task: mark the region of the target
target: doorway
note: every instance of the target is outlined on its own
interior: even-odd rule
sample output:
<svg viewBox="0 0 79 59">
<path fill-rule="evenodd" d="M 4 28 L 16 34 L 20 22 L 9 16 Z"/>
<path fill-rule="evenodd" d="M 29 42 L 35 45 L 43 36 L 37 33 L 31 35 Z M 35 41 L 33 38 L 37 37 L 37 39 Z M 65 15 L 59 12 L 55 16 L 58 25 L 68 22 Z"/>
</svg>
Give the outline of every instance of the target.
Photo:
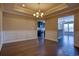
<svg viewBox="0 0 79 59">
<path fill-rule="evenodd" d="M 39 43 L 42 43 L 40 44 L 44 43 L 45 39 L 45 21 L 43 20 L 38 20 L 37 23 L 37 35 Z"/>
<path fill-rule="evenodd" d="M 71 16 L 65 16 L 65 17 L 58 18 L 58 40 L 60 42 L 60 41 L 64 41 L 65 44 L 67 40 L 69 43 L 71 43 L 74 44 L 74 16 L 72 15 Z M 63 37 L 67 36 L 71 38 L 65 40 L 65 38 Z M 71 37 L 73 37 L 72 40 Z M 70 42 L 69 42 L 70 39 Z M 65 40 L 65 41 L 64 40 Z"/>
<path fill-rule="evenodd" d="M 67 16 L 58 18 L 58 46 L 59 50 L 58 51 L 58 55 L 67 55 L 67 56 L 71 55 L 75 55 L 74 41 L 74 16 L 72 14 L 71 16 Z"/>
</svg>

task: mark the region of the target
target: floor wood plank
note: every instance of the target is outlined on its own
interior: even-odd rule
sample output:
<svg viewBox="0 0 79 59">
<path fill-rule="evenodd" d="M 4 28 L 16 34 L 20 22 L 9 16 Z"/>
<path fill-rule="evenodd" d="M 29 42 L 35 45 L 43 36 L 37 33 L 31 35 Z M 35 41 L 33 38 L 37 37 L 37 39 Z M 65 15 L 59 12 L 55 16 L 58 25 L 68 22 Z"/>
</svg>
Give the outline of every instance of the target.
<svg viewBox="0 0 79 59">
<path fill-rule="evenodd" d="M 50 40 L 45 40 L 45 43 L 43 44 L 41 42 L 38 42 L 38 40 L 37 39 L 33 39 L 33 40 L 26 40 L 26 41 L 21 41 L 21 42 L 8 43 L 8 44 L 4 44 L 1 51 L 1 54 L 0 54 L 1 56 L 57 56 L 58 55 L 58 50 L 59 50 L 58 44 L 55 42 L 54 41 L 50 41 Z M 40 44 L 39 44 L 40 43 Z"/>
</svg>

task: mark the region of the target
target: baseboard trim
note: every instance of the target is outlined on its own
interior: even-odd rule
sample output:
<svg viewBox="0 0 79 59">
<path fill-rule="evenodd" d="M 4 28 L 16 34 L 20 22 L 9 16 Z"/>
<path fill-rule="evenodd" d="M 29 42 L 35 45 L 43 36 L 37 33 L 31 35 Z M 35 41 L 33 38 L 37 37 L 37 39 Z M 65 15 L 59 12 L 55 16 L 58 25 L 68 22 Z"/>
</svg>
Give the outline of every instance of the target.
<svg viewBox="0 0 79 59">
<path fill-rule="evenodd" d="M 12 41 L 8 41 L 3 43 L 4 44 L 12 43 L 24 41 L 33 40 L 35 39 L 26 39 L 28 40 L 24 39 L 20 39 L 22 40 L 18 40 L 14 41 L 16 40 Z M 37 38 L 36 37 L 36 39 L 37 39 Z"/>
<path fill-rule="evenodd" d="M 74 47 L 79 49 L 79 47 L 78 47 L 74 45 Z"/>
<path fill-rule="evenodd" d="M 57 40 L 47 39 L 45 40 L 48 40 L 58 42 Z"/>
<path fill-rule="evenodd" d="M 79 45 L 78 47 L 75 43 L 74 47 L 79 48 Z"/>
<path fill-rule="evenodd" d="M 79 47 L 74 45 L 75 49 L 79 51 Z"/>
<path fill-rule="evenodd" d="M 59 41 L 55 40 L 47 39 L 46 40 L 52 41 L 57 43 Z"/>
</svg>

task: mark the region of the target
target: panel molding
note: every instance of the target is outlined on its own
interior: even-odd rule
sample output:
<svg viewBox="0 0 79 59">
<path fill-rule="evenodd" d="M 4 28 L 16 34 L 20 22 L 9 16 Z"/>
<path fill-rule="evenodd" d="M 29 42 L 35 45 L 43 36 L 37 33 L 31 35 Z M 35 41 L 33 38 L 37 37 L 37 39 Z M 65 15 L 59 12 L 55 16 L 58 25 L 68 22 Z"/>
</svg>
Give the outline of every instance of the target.
<svg viewBox="0 0 79 59">
<path fill-rule="evenodd" d="M 38 38 L 37 37 L 37 31 L 35 30 L 28 30 L 24 31 L 4 31 L 3 36 L 4 36 L 3 41 L 4 44 L 7 43 L 15 42 L 20 41 L 29 40 Z"/>
<path fill-rule="evenodd" d="M 57 31 L 47 30 L 45 34 L 45 39 L 55 41 L 57 42 Z"/>
</svg>

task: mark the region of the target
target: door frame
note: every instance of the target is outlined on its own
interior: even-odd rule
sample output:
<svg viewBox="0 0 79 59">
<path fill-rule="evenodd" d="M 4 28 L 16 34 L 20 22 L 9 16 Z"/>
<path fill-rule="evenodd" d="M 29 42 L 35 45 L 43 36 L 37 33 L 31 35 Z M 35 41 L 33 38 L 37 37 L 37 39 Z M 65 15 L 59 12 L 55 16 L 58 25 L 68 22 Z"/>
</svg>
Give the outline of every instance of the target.
<svg viewBox="0 0 79 59">
<path fill-rule="evenodd" d="M 73 25 L 74 29 L 73 27 L 74 32 L 73 30 L 74 34 L 74 39 L 73 37 L 74 41 L 74 46 L 75 44 L 75 15 L 68 15 L 64 16 L 58 17 L 57 22 L 57 42 L 58 40 L 58 36 L 59 38 L 58 31 L 59 33 L 58 26 L 59 22 L 58 24 L 59 18 L 61 18 L 69 16 L 73 16 L 74 20 L 73 18 L 74 22 L 73 20 Z"/>
</svg>

